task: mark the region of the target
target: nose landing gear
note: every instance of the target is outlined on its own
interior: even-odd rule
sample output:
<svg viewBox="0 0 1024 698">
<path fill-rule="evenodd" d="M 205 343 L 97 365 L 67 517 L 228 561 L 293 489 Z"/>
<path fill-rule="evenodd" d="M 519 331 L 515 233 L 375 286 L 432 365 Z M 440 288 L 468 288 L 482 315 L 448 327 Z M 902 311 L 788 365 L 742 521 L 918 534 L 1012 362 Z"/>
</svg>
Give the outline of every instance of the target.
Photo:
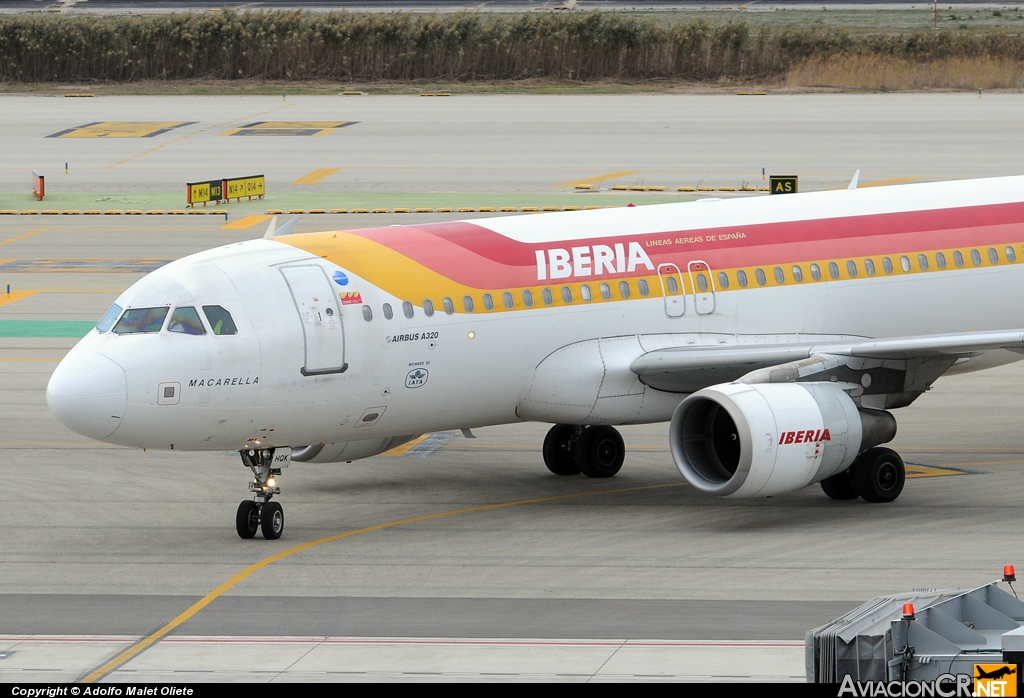
<svg viewBox="0 0 1024 698">
<path fill-rule="evenodd" d="M 272 467 L 274 460 L 274 449 L 240 450 L 242 463 L 254 473 L 254 480 L 249 483 L 249 490 L 256 495 L 254 500 L 243 500 L 236 511 L 236 530 L 239 536 L 244 539 L 254 538 L 257 530 L 261 530 L 265 539 L 272 540 L 280 538 L 284 529 L 284 520 L 283 509 L 280 503 L 271 501 L 271 497 L 281 493 L 276 481 L 281 473 L 281 469 Z"/>
</svg>

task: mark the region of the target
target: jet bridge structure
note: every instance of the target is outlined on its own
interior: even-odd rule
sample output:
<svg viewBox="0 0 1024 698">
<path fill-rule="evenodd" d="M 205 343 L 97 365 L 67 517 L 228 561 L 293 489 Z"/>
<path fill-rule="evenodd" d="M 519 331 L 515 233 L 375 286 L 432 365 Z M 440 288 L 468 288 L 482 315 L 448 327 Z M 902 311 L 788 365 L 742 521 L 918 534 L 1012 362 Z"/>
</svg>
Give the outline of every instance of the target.
<svg viewBox="0 0 1024 698">
<path fill-rule="evenodd" d="M 1022 695 L 1019 663 L 1024 662 L 1024 603 L 1017 598 L 1011 584 L 1004 590 L 998 581 L 971 590 L 911 592 L 875 598 L 828 624 L 807 632 L 805 640 L 806 679 L 812 683 L 841 683 L 848 674 L 854 681 L 933 680 L 944 674 L 974 674 L 974 664 L 1019 664 L 1012 678 L 1018 682 L 1018 695 Z M 905 613 L 905 604 L 913 604 L 912 614 Z"/>
</svg>

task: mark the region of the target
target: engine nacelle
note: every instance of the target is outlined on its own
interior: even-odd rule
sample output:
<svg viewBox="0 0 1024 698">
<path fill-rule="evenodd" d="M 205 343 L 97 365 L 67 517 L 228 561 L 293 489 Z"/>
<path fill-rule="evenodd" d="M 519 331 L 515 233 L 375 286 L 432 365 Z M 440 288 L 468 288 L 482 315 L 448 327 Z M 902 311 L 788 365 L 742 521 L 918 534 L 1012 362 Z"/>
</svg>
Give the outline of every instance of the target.
<svg viewBox="0 0 1024 698">
<path fill-rule="evenodd" d="M 862 450 L 895 438 L 896 421 L 889 412 L 860 409 L 844 391 L 824 383 L 752 384 L 731 383 L 712 386 L 692 394 L 677 407 L 671 421 L 670 442 L 673 459 L 682 476 L 697 489 L 714 495 L 738 497 L 770 496 L 794 491 L 846 470 Z"/>
</svg>

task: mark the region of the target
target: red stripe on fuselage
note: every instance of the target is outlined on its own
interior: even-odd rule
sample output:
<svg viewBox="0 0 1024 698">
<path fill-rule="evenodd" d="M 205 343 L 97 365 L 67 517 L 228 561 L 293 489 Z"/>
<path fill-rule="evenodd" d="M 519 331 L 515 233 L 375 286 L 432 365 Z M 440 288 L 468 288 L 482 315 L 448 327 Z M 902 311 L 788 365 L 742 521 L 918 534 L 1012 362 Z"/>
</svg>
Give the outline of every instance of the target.
<svg viewBox="0 0 1024 698">
<path fill-rule="evenodd" d="M 685 270 L 689 260 L 702 259 L 714 269 L 761 266 L 878 255 L 892 255 L 936 249 L 964 248 L 1024 241 L 1024 203 L 1016 203 L 820 219 L 595 238 L 554 241 L 536 244 L 521 243 L 475 223 L 455 222 L 346 231 L 376 241 L 459 283 L 482 289 L 511 288 L 538 285 L 535 251 L 639 242 L 655 265 L 671 261 Z M 571 277 L 565 281 L 579 281 L 621 278 L 649 272 L 642 266 L 634 273 Z M 722 235 L 742 233 L 743 238 L 719 239 Z M 537 225 L 542 227 L 549 218 L 537 217 Z"/>
</svg>

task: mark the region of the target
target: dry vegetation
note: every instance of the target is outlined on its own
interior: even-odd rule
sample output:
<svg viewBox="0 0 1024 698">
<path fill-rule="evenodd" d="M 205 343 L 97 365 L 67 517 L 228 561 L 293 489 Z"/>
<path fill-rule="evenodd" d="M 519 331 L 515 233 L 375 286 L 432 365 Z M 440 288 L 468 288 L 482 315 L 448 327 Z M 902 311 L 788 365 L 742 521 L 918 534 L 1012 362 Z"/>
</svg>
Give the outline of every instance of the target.
<svg viewBox="0 0 1024 698">
<path fill-rule="evenodd" d="M 787 74 L 785 84 L 789 86 L 809 87 L 835 87 L 881 91 L 896 90 L 946 89 L 951 90 L 998 89 L 1024 89 L 1024 61 L 990 56 L 949 57 L 923 61 L 916 61 L 889 55 L 843 55 L 809 60 L 794 66 Z"/>
<path fill-rule="evenodd" d="M 0 18 L 0 80 L 8 84 L 43 83 L 225 80 L 234 81 L 424 81 L 461 82 L 532 80 L 587 82 L 625 80 L 750 81 L 879 89 L 1023 87 L 1024 34 L 1004 30 L 989 32 L 927 31 L 899 34 L 854 35 L 842 29 L 753 26 L 745 23 L 684 20 L 668 23 L 616 13 L 487 15 L 477 14 L 432 15 L 281 12 L 222 12 L 152 16 L 8 16 Z"/>
</svg>

